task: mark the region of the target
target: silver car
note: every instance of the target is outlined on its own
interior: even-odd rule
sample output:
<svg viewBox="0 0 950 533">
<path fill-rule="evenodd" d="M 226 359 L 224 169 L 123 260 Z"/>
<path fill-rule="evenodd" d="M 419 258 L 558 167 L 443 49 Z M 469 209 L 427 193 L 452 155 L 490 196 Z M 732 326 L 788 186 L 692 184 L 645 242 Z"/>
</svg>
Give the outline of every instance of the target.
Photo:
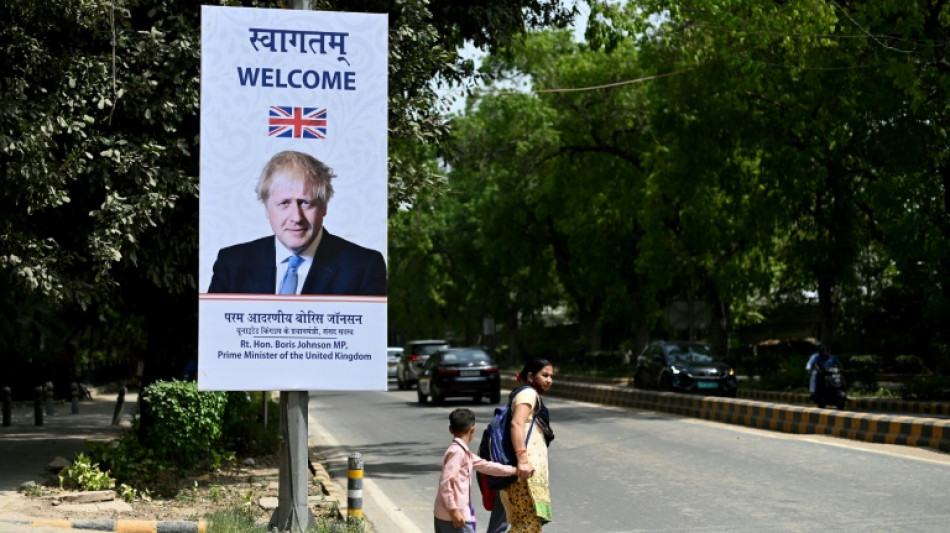
<svg viewBox="0 0 950 533">
<path fill-rule="evenodd" d="M 416 340 L 407 342 L 401 355 L 397 366 L 396 379 L 398 388 L 402 390 L 410 388 L 417 383 L 423 365 L 430 355 L 441 349 L 450 347 L 447 341 L 441 340 Z"/>
</svg>

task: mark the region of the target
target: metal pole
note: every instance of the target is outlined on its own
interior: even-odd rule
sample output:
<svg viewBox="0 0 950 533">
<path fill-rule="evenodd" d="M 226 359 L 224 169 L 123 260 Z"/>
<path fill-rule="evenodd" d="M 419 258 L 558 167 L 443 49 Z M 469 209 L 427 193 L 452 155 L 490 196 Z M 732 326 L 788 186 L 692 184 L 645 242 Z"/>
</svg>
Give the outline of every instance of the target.
<svg viewBox="0 0 950 533">
<path fill-rule="evenodd" d="M 262 391 L 263 416 L 263 423 L 264 431 L 266 432 L 268 425 L 269 406 L 268 405 L 269 403 L 270 391 Z"/>
<path fill-rule="evenodd" d="M 77 382 L 72 382 L 71 387 L 71 396 L 72 414 L 79 414 L 79 386 Z"/>
<path fill-rule="evenodd" d="M 278 506 L 270 520 L 268 528 L 284 531 L 304 532 L 315 525 L 315 519 L 308 505 L 308 419 L 308 406 L 309 396 L 307 391 L 280 391 L 281 413 L 281 433 L 278 490 Z"/>
<path fill-rule="evenodd" d="M 121 415 L 124 404 L 126 392 L 126 387 L 122 387 L 119 392 L 117 399 L 113 417 L 112 421 L 112 425 L 118 425 L 121 419 Z"/>
<path fill-rule="evenodd" d="M 12 413 L 12 392 L 10 387 L 2 387 L 2 424 L 5 428 L 11 425 Z"/>
<path fill-rule="evenodd" d="M 35 426 L 43 426 L 43 418 L 44 414 L 43 409 L 43 401 L 44 391 L 42 386 L 38 386 L 34 388 L 34 410 Z"/>
<path fill-rule="evenodd" d="M 54 387 L 52 382 L 48 381 L 45 386 L 45 390 L 46 412 L 47 415 L 54 415 Z"/>
<path fill-rule="evenodd" d="M 353 452 L 348 459 L 348 485 L 347 508 L 347 521 L 363 520 L 363 490 L 364 464 L 362 455 L 358 452 Z"/>
</svg>

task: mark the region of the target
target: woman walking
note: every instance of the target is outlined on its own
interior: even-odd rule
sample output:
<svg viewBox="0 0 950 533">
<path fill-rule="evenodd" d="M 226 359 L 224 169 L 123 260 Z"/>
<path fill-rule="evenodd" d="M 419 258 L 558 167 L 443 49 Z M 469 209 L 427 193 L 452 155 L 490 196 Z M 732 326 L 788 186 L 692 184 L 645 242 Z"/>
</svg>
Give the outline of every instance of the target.
<svg viewBox="0 0 950 533">
<path fill-rule="evenodd" d="M 518 463 L 517 467 L 519 480 L 501 492 L 501 499 L 506 511 L 511 533 L 540 533 L 543 524 L 552 521 L 547 448 L 554 436 L 550 426 L 549 414 L 541 398 L 550 388 L 553 383 L 554 370 L 552 364 L 544 359 L 535 359 L 528 362 L 517 376 L 519 381 L 528 386 L 523 386 L 513 392 L 512 407 L 511 437 Z"/>
</svg>

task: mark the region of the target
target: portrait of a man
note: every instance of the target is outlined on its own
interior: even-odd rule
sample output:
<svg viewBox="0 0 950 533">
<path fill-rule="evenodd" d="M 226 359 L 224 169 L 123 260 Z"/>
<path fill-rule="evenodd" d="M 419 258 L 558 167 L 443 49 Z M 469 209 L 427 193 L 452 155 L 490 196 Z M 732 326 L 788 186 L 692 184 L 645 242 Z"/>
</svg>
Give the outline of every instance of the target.
<svg viewBox="0 0 950 533">
<path fill-rule="evenodd" d="M 208 289 L 209 293 L 297 294 L 319 295 L 386 295 L 387 285 L 385 260 L 380 252 L 360 246 L 330 233 L 323 224 L 333 192 L 332 180 L 336 177 L 329 167 L 311 155 L 302 152 L 289 150 L 276 153 L 263 168 L 256 187 L 257 198 L 262 204 L 273 234 L 265 237 L 220 249 L 213 266 L 213 275 Z"/>
</svg>

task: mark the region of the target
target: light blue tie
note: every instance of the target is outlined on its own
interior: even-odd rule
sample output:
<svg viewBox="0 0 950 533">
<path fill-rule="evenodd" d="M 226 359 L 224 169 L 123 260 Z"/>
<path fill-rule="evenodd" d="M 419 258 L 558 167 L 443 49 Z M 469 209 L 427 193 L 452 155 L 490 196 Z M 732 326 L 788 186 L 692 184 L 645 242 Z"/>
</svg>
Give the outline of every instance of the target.
<svg viewBox="0 0 950 533">
<path fill-rule="evenodd" d="M 297 271 L 298 266 L 303 262 L 303 258 L 297 255 L 294 255 L 288 258 L 289 265 L 281 284 L 278 294 L 297 294 L 297 284 L 298 280 Z"/>
</svg>

